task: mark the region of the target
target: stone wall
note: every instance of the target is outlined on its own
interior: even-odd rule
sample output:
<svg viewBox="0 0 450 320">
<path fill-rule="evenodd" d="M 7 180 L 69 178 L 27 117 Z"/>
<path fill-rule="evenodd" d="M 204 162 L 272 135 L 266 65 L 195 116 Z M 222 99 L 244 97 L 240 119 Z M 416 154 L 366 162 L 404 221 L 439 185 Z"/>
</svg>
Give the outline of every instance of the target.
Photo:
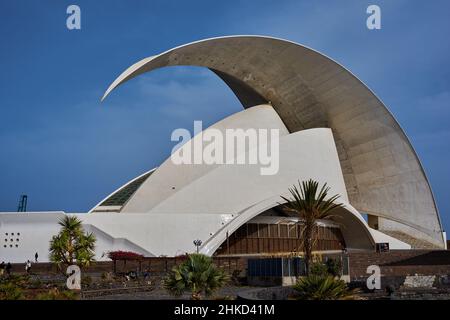
<svg viewBox="0 0 450 320">
<path fill-rule="evenodd" d="M 110 272 L 125 273 L 131 271 L 143 271 L 148 270 L 154 274 L 164 274 L 172 269 L 176 265 L 182 262 L 185 259 L 182 257 L 153 257 L 149 258 L 144 258 L 140 260 L 122 260 L 114 262 L 110 261 L 94 262 L 89 267 L 81 269 L 84 273 L 95 273 Z M 213 260 L 215 264 L 231 274 L 244 271 L 247 267 L 247 261 L 245 258 L 233 257 L 226 258 L 214 257 Z M 55 265 L 51 263 L 32 263 L 32 267 L 31 272 L 35 274 L 46 274 L 61 273 Z M 14 274 L 25 274 L 25 266 L 24 262 L 19 264 L 12 264 L 11 272 Z"/>
<path fill-rule="evenodd" d="M 417 279 L 426 279 L 427 285 L 431 280 L 428 276 L 433 277 L 433 287 L 444 287 L 448 285 L 450 274 L 450 251 L 442 250 L 430 251 L 432 250 L 393 250 L 383 253 L 365 252 L 349 254 L 350 274 L 350 280 L 355 283 L 360 283 L 364 285 L 366 280 L 369 275 L 366 271 L 369 265 L 378 265 L 381 269 L 382 287 L 392 286 L 397 288 L 406 284 L 411 283 L 412 286 L 417 287 L 414 283 L 418 284 Z"/>
</svg>

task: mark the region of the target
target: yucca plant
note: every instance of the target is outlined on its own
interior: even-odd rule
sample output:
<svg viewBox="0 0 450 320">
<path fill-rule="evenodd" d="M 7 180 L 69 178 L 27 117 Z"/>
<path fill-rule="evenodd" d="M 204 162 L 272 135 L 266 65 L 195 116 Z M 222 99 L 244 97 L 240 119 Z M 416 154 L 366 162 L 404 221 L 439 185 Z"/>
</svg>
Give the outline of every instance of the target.
<svg viewBox="0 0 450 320">
<path fill-rule="evenodd" d="M 300 278 L 294 286 L 293 288 L 298 292 L 298 298 L 305 300 L 330 300 L 349 299 L 354 298 L 356 292 L 349 290 L 345 282 L 334 277 L 330 275 L 318 275 L 312 274 L 312 275 L 305 277 Z"/>
<path fill-rule="evenodd" d="M 225 285 L 228 280 L 228 277 L 224 271 L 216 267 L 213 263 L 212 258 L 202 254 L 194 253 L 188 255 L 186 260 L 177 266 L 176 265 L 164 280 L 164 288 L 170 293 L 175 296 L 180 296 L 186 292 L 190 292 L 192 300 L 201 300 L 203 295 L 208 297 L 215 291 Z"/>
<path fill-rule="evenodd" d="M 333 217 L 332 211 L 342 206 L 343 205 L 335 202 L 339 197 L 339 195 L 327 196 L 330 189 L 326 183 L 319 189 L 319 183 L 311 179 L 310 180 L 301 182 L 299 180 L 299 189 L 295 185 L 288 189 L 291 195 L 290 199 L 282 196 L 280 197 L 287 203 L 282 207 L 286 210 L 294 213 L 299 216 L 303 223 L 303 228 L 301 236 L 305 262 L 306 274 L 309 275 L 313 247 L 317 239 L 317 221 L 321 219 L 328 219 Z"/>
<path fill-rule="evenodd" d="M 81 220 L 74 216 L 66 216 L 58 222 L 61 227 L 59 234 L 54 236 L 50 242 L 50 260 L 55 263 L 60 267 L 63 265 L 69 266 L 70 265 L 76 264 L 80 266 L 87 266 L 94 260 L 95 254 L 94 252 L 96 239 L 92 233 L 84 233 Z"/>
</svg>

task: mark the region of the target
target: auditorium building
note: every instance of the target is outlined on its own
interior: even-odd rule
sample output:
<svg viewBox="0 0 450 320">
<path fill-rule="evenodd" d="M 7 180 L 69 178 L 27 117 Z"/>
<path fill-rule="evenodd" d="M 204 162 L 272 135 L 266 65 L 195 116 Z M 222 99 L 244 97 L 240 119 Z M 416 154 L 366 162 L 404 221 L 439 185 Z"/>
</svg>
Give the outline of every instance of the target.
<svg viewBox="0 0 450 320">
<path fill-rule="evenodd" d="M 277 174 L 261 174 L 260 167 L 253 164 L 176 164 L 170 157 L 159 166 L 146 172 L 126 183 L 100 201 L 89 212 L 72 214 L 80 218 L 86 231 L 96 235 L 96 260 L 106 259 L 106 252 L 114 250 L 132 251 L 148 256 L 175 256 L 197 250 L 193 240 L 201 240 L 198 250 L 203 254 L 225 256 L 236 255 L 247 256 L 291 254 L 301 250 L 300 235 L 303 222 L 296 216 L 284 211 L 282 196 L 289 197 L 289 188 L 300 181 L 313 179 L 330 187 L 330 193 L 340 195 L 338 201 L 344 205 L 335 211 L 332 218 L 318 222 L 318 240 L 313 250 L 320 252 L 374 251 L 377 243 L 388 243 L 391 249 L 417 249 L 446 248 L 446 239 L 431 188 L 419 159 L 406 135 L 387 108 L 375 94 L 351 72 L 330 58 L 310 48 L 285 40 L 262 36 L 229 36 L 193 42 L 141 60 L 124 71 L 106 91 L 104 98 L 120 85 L 144 73 L 168 66 L 198 66 L 207 68 L 224 81 L 242 103 L 244 109 L 204 129 L 176 152 L 188 152 L 193 145 L 204 143 L 201 136 L 233 129 L 278 130 L 278 164 Z M 22 263 L 38 252 L 41 261 L 48 260 L 49 241 L 60 229 L 58 222 L 67 212 L 24 212 L 20 213 L 0 213 L 0 260 Z M 235 156 L 247 155 L 255 146 L 248 142 Z"/>
</svg>

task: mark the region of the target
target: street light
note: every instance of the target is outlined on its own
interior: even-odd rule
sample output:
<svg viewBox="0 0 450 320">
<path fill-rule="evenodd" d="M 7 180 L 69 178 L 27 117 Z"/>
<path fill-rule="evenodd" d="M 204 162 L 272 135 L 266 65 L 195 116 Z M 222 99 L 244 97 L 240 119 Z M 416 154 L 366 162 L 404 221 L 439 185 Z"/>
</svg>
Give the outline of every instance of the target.
<svg viewBox="0 0 450 320">
<path fill-rule="evenodd" d="M 199 252 L 199 248 L 202 244 L 202 241 L 198 239 L 197 239 L 193 241 L 193 243 L 196 247 L 196 250 L 198 254 Z"/>
</svg>

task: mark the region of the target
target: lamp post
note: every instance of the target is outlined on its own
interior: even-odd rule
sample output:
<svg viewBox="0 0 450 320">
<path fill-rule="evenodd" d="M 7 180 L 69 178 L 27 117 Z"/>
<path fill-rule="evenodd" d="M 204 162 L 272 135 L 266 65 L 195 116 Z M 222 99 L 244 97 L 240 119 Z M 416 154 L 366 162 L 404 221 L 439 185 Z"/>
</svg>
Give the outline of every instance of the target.
<svg viewBox="0 0 450 320">
<path fill-rule="evenodd" d="M 199 253 L 199 247 L 201 246 L 202 242 L 201 240 L 197 239 L 193 241 L 193 243 L 196 247 L 196 252 Z"/>
</svg>

